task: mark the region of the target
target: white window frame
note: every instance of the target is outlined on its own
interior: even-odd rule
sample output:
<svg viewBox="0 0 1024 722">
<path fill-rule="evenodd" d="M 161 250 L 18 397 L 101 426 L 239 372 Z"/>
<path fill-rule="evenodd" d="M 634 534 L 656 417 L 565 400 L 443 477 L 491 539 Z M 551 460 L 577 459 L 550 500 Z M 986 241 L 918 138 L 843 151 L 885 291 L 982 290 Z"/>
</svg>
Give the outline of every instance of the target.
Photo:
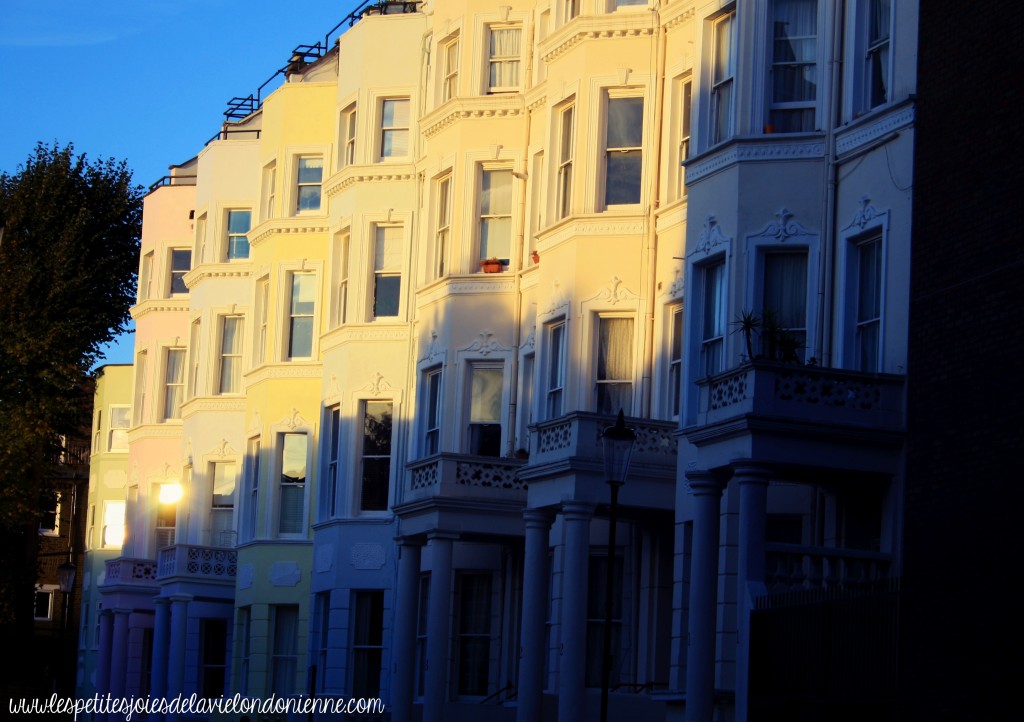
<svg viewBox="0 0 1024 722">
<path fill-rule="evenodd" d="M 237 461 L 226 459 L 213 462 L 208 465 L 210 484 L 210 532 L 209 545 L 216 547 L 235 547 L 237 540 L 235 516 L 235 498 L 237 494 L 239 482 Z M 226 473 L 230 471 L 231 479 L 230 503 L 223 498 L 228 495 L 217 493 L 218 472 Z M 214 520 L 221 516 L 228 517 L 226 528 L 218 528 L 218 523 Z"/>
<path fill-rule="evenodd" d="M 411 98 L 407 96 L 395 96 L 391 97 L 381 97 L 379 101 L 378 146 L 378 162 L 409 158 L 412 152 L 412 143 L 413 137 L 411 132 L 412 116 Z M 407 117 L 405 125 L 390 125 L 386 125 L 385 114 L 389 103 L 405 103 Z M 391 134 L 400 134 L 404 131 L 406 139 L 406 153 L 401 153 L 388 149 L 387 140 Z"/>
<path fill-rule="evenodd" d="M 124 440 L 123 446 L 119 448 L 115 448 L 114 443 L 115 432 L 122 431 L 125 437 L 131 425 L 131 406 L 127 405 L 110 405 L 108 409 L 107 451 L 117 453 L 126 453 L 128 450 L 127 439 Z M 115 425 L 115 411 L 121 411 L 126 412 L 122 425 Z"/>
<path fill-rule="evenodd" d="M 252 437 L 247 440 L 247 452 L 243 467 L 243 478 L 245 486 L 245 497 L 239 501 L 242 508 L 242 519 L 240 525 L 240 541 L 250 541 L 260 537 L 262 531 L 259 526 L 259 501 L 262 442 L 260 437 Z"/>
<path fill-rule="evenodd" d="M 436 212 L 434 254 L 432 270 L 434 278 L 443 278 L 447 270 L 447 256 L 450 251 L 451 245 L 452 217 L 452 196 L 453 174 L 449 172 L 439 178 L 436 183 Z"/>
<path fill-rule="evenodd" d="M 357 431 L 358 459 L 359 459 L 357 484 L 354 490 L 356 495 L 356 507 L 359 515 L 380 515 L 387 514 L 391 504 L 394 487 L 395 465 L 395 455 L 397 448 L 395 441 L 395 429 L 396 403 L 394 399 L 386 398 L 364 398 L 358 400 L 359 416 L 359 422 Z M 391 432 L 388 442 L 389 454 L 368 454 L 366 444 L 366 425 L 369 417 L 371 404 L 389 405 L 390 409 L 391 421 Z M 365 508 L 364 497 L 367 482 L 366 471 L 366 461 L 387 459 L 388 466 L 387 489 L 383 508 Z"/>
<path fill-rule="evenodd" d="M 323 483 L 323 502 L 320 506 L 320 520 L 340 517 L 342 510 L 342 492 L 343 470 L 341 464 L 341 450 L 342 428 L 341 405 L 337 403 L 324 408 L 325 425 L 324 442 L 324 467 L 326 471 L 326 476 Z"/>
<path fill-rule="evenodd" d="M 264 220 L 272 218 L 275 212 L 275 207 L 277 192 L 276 186 L 277 178 L 277 167 L 276 160 L 263 167 L 263 181 L 261 211 L 262 211 Z"/>
<path fill-rule="evenodd" d="M 713 146 L 731 139 L 736 133 L 736 87 L 737 15 L 735 8 L 710 20 L 711 60 L 709 64 L 710 72 L 709 145 Z M 729 22 L 730 48 L 723 67 L 718 61 L 718 46 L 720 42 L 720 27 Z"/>
<path fill-rule="evenodd" d="M 852 224 L 840 232 L 840 267 L 846 270 L 837 277 L 837 298 L 845 299 L 845 306 L 842 310 L 843 331 L 838 338 L 837 358 L 841 360 L 843 368 L 862 371 L 857 335 L 859 292 L 859 249 L 862 244 L 876 240 L 880 243 L 879 249 L 880 259 L 878 336 L 878 351 L 875 372 L 886 371 L 885 361 L 887 317 L 886 313 L 889 242 L 889 230 L 890 210 L 878 211 L 872 208 L 872 216 L 870 222 Z"/>
<path fill-rule="evenodd" d="M 126 508 L 126 500 L 106 500 L 102 501 L 101 522 L 99 547 L 103 549 L 118 549 L 122 548 L 127 529 Z M 113 530 L 120 529 L 120 541 L 116 544 L 108 543 L 108 529 Z M 120 524 L 112 523 L 117 520 L 118 513 Z M 96 513 L 94 508 L 91 513 Z"/>
<path fill-rule="evenodd" d="M 697 327 L 695 336 L 697 340 L 699 352 L 696 379 L 705 378 L 721 372 L 725 368 L 726 358 L 726 349 L 728 302 L 728 287 L 727 264 L 723 254 L 701 263 L 696 269 L 698 302 L 696 318 Z M 711 269 L 717 269 L 714 296 L 715 307 L 713 313 L 709 313 L 709 281 Z"/>
<path fill-rule="evenodd" d="M 244 316 L 240 314 L 227 314 L 220 316 L 218 354 L 218 394 L 223 395 L 229 394 L 234 395 L 242 393 L 244 330 Z M 229 322 L 237 324 L 235 347 L 233 350 L 225 348 L 226 333 Z M 232 374 L 233 388 L 225 388 L 225 370 L 229 359 L 233 362 L 234 370 Z"/>
<path fill-rule="evenodd" d="M 494 23 L 487 26 L 485 51 L 486 55 L 484 74 L 484 85 L 486 94 L 497 94 L 518 92 L 522 84 L 523 27 L 522 23 Z M 515 55 L 502 55 L 491 50 L 492 42 L 496 32 L 508 31 L 513 30 L 518 31 L 519 41 L 518 39 L 519 52 Z M 492 66 L 514 65 L 516 66 L 515 77 L 515 83 L 511 85 L 492 84 L 491 79 Z"/>
<path fill-rule="evenodd" d="M 558 146 L 558 163 L 556 171 L 556 208 L 555 219 L 560 220 L 572 215 L 573 170 L 575 153 L 576 123 L 576 107 L 575 98 L 573 98 L 557 111 L 557 125 L 556 129 Z"/>
<path fill-rule="evenodd" d="M 229 262 L 248 261 L 251 251 L 248 235 L 252 227 L 252 210 L 247 208 L 233 208 L 225 210 L 224 221 L 224 234 L 225 238 L 224 253 L 225 260 Z M 244 232 L 232 228 L 232 218 L 237 215 L 240 219 L 244 213 L 248 215 L 248 222 L 244 224 L 246 228 Z M 240 238 L 245 244 L 245 255 L 236 255 L 233 251 L 236 242 L 240 242 Z"/>
<path fill-rule="evenodd" d="M 184 276 L 192 269 L 192 257 L 193 249 L 186 247 L 174 247 L 167 250 L 167 297 L 180 297 L 188 295 L 189 291 L 184 281 Z M 175 256 L 188 253 L 188 268 L 175 268 Z M 180 279 L 180 284 L 185 290 L 174 290 L 176 280 Z"/>
<path fill-rule="evenodd" d="M 495 220 L 508 219 L 508 256 L 497 256 L 502 263 L 503 267 L 507 267 L 510 263 L 512 251 L 512 240 L 514 236 L 513 220 L 515 203 L 515 178 L 512 168 L 506 164 L 500 165 L 481 164 L 478 175 L 477 198 L 475 207 L 476 213 L 476 244 L 477 248 L 476 259 L 480 261 L 495 256 L 491 254 L 485 256 L 483 246 L 485 222 Z M 507 212 L 500 212 L 492 208 L 486 212 L 483 206 L 484 200 L 483 186 L 485 177 L 493 173 L 507 173 L 509 178 L 509 208 Z"/>
<path fill-rule="evenodd" d="M 645 126 L 648 112 L 647 101 L 641 88 L 608 88 L 605 93 L 603 115 L 602 159 L 600 164 L 601 182 L 601 207 L 605 209 L 616 208 L 634 208 L 643 203 L 645 197 L 644 186 L 645 171 L 644 146 L 646 128 L 641 126 L 640 145 L 612 145 L 609 137 L 611 104 L 623 100 L 639 100 L 641 104 L 641 124 Z M 612 203 L 609 197 L 609 165 L 614 153 L 638 153 L 640 157 L 640 174 L 637 180 L 636 201 Z"/>
<path fill-rule="evenodd" d="M 666 401 L 665 414 L 667 419 L 678 420 L 682 409 L 682 397 L 684 346 L 683 341 L 685 324 L 684 309 L 682 301 L 667 306 L 666 313 L 667 319 L 666 338 Z"/>
<path fill-rule="evenodd" d="M 63 498 L 63 494 L 59 491 L 55 491 L 53 509 L 54 521 L 52 527 L 41 521 L 38 528 L 39 534 L 43 536 L 54 537 L 59 537 L 61 529 L 61 515 Z M 45 511 L 49 515 L 49 505 Z"/>
<path fill-rule="evenodd" d="M 546 369 L 545 378 L 544 419 L 548 420 L 557 418 L 565 414 L 567 390 L 566 386 L 566 369 L 567 363 L 566 354 L 568 347 L 567 337 L 568 331 L 568 325 L 565 317 L 545 324 Z"/>
<path fill-rule="evenodd" d="M 503 359 L 488 360 L 480 359 L 468 360 L 465 370 L 466 372 L 464 405 L 466 422 L 463 442 L 465 453 L 482 456 L 495 457 L 501 457 L 506 443 L 506 410 L 508 401 L 506 387 L 506 365 Z M 499 397 L 499 407 L 496 421 L 474 421 L 472 408 L 474 403 L 473 386 L 474 377 L 478 371 L 496 371 L 501 374 L 502 380 Z M 490 426 L 496 424 L 499 428 L 499 440 L 497 452 L 493 455 L 479 454 L 479 449 L 474 447 L 473 440 L 473 426 Z"/>
<path fill-rule="evenodd" d="M 140 303 L 152 298 L 152 280 L 155 257 L 155 251 L 150 251 L 143 254 L 141 260 L 140 265 L 138 295 L 138 300 Z"/>
<path fill-rule="evenodd" d="M 679 91 L 679 106 L 677 159 L 676 157 L 678 169 L 676 177 L 677 189 L 677 200 L 687 196 L 686 175 L 684 163 L 692 155 L 692 97 L 693 79 L 691 73 L 687 73 L 679 79 L 677 86 Z"/>
<path fill-rule="evenodd" d="M 335 235 L 334 251 L 335 255 L 334 261 L 335 275 L 334 291 L 335 297 L 332 304 L 333 312 L 333 327 L 337 327 L 349 322 L 349 287 L 350 265 L 351 231 L 347 228 L 341 232 Z"/>
<path fill-rule="evenodd" d="M 288 290 L 287 305 L 287 316 L 288 328 L 284 346 L 285 358 L 289 360 L 309 360 L 316 357 L 317 349 L 317 316 L 316 312 L 318 293 L 317 275 L 315 271 L 307 271 L 293 270 L 288 272 L 288 282 L 286 286 Z M 304 309 L 297 308 L 294 296 L 296 280 L 298 277 L 310 279 L 312 286 L 312 300 L 302 303 L 311 303 L 312 307 L 307 313 Z M 310 331 L 309 354 L 295 354 L 293 346 L 296 334 L 296 323 L 303 319 L 309 319 Z"/>
<path fill-rule="evenodd" d="M 295 155 L 295 199 L 293 210 L 294 215 L 305 214 L 321 214 L 323 209 L 324 156 L 320 154 L 304 154 Z M 320 161 L 320 175 L 316 181 L 309 179 L 303 180 L 302 175 L 304 164 L 309 161 Z M 317 201 L 316 206 L 303 207 L 302 194 L 303 190 L 310 190 L 315 188 L 317 192 Z M 306 170 L 316 170 L 311 167 L 306 167 Z"/>
<path fill-rule="evenodd" d="M 309 430 L 295 429 L 297 430 L 277 433 L 278 445 L 275 468 L 276 481 L 275 510 L 274 518 L 275 522 L 274 530 L 276 538 L 305 538 L 307 534 L 307 522 L 308 494 L 311 482 L 310 476 L 311 472 L 311 442 Z M 300 482 L 285 482 L 285 457 L 287 441 L 289 437 L 301 437 L 305 439 L 304 457 L 305 475 Z M 284 529 L 286 521 L 283 501 L 286 491 L 298 490 L 302 497 L 298 519 L 289 519 L 289 529 Z M 297 527 L 297 531 L 290 528 Z"/>
<path fill-rule="evenodd" d="M 772 0 L 768 9 L 767 39 L 769 76 L 765 86 L 769 97 L 768 114 L 765 124 L 765 132 L 789 133 L 812 132 L 817 127 L 818 109 L 818 89 L 821 85 L 821 76 L 819 60 L 821 49 L 819 42 L 821 13 L 818 0 Z M 776 57 L 775 10 L 779 2 L 807 2 L 815 7 L 814 31 L 813 42 L 815 50 L 813 60 L 781 59 Z M 798 100 L 787 99 L 777 100 L 775 96 L 775 78 L 777 74 L 791 68 L 802 68 L 813 67 L 815 76 L 814 97 L 810 99 Z M 790 112 L 811 110 L 811 126 L 794 129 L 785 129 L 780 121 Z M 786 36 L 798 40 L 808 36 Z"/>
<path fill-rule="evenodd" d="M 600 408 L 601 386 L 629 386 L 629 403 L 621 408 L 626 415 L 632 415 L 635 402 L 637 385 L 636 381 L 637 357 L 636 349 L 637 335 L 637 325 L 635 314 L 628 314 L 608 312 L 598 312 L 594 314 L 593 331 L 593 372 L 592 376 L 594 385 L 592 400 L 592 408 L 598 413 L 616 414 L 619 409 L 610 409 L 606 412 L 602 412 Z M 606 321 L 621 321 L 630 321 L 632 325 L 629 344 L 630 366 L 630 372 L 628 377 L 616 378 L 600 378 L 600 356 L 601 332 L 602 324 Z"/>
<path fill-rule="evenodd" d="M 257 279 L 255 286 L 255 302 L 257 331 L 253 340 L 253 365 L 258 366 L 267 362 L 269 331 L 270 299 L 270 282 L 269 277 L 265 276 Z"/>
<path fill-rule="evenodd" d="M 48 584 L 37 584 L 35 587 L 35 595 L 45 595 L 49 598 L 47 604 L 48 610 L 46 616 L 40 616 L 36 615 L 36 604 L 34 599 L 33 603 L 33 619 L 36 621 L 54 621 L 54 601 L 56 594 L 60 590 L 58 585 Z"/>
<path fill-rule="evenodd" d="M 459 97 L 459 68 L 461 60 L 460 33 L 456 31 L 442 41 L 440 56 L 442 60 L 441 66 L 441 103 Z"/>
<path fill-rule="evenodd" d="M 370 316 L 372 320 L 396 320 L 402 318 L 404 283 L 403 266 L 407 241 L 404 225 L 399 223 L 376 223 L 372 226 L 373 250 L 373 260 L 371 296 L 369 300 Z M 395 300 L 395 314 L 378 315 L 377 301 L 379 292 L 383 289 L 383 280 L 398 278 L 398 294 Z M 389 231 L 397 232 L 400 239 L 401 248 L 393 259 L 377 257 L 382 242 Z"/>
<path fill-rule="evenodd" d="M 353 102 L 342 111 L 340 117 L 340 129 L 341 141 L 340 146 L 339 169 L 356 164 L 357 140 L 358 135 L 357 130 L 358 115 L 357 110 L 357 104 Z"/>
<path fill-rule="evenodd" d="M 183 347 L 167 347 L 163 348 L 162 380 L 161 387 L 163 391 L 163 397 L 161 401 L 161 420 L 164 422 L 181 420 L 181 406 L 184 401 L 184 397 L 186 378 L 186 355 L 187 349 Z M 173 380 L 169 378 L 170 360 L 172 354 L 180 354 L 181 359 L 180 368 L 180 379 Z M 170 387 L 180 387 L 176 412 L 168 407 Z"/>
<path fill-rule="evenodd" d="M 865 112 L 884 105 L 892 99 L 892 90 L 893 72 L 892 68 L 893 56 L 892 49 L 893 19 L 896 2 L 893 0 L 889 5 L 888 28 L 884 37 L 880 36 L 876 39 L 871 38 L 871 15 L 873 3 L 887 0 L 866 0 L 862 3 L 864 8 L 863 31 L 864 62 L 863 99 L 863 108 Z M 885 90 L 882 99 L 875 99 L 873 91 L 873 81 L 875 67 L 884 69 Z M 879 58 L 884 48 L 884 57 Z"/>
<path fill-rule="evenodd" d="M 427 369 L 422 372 L 423 387 L 422 398 L 424 412 L 423 417 L 423 435 L 421 452 L 424 457 L 439 453 L 441 449 L 441 435 L 443 412 L 443 384 L 444 378 L 442 366 L 438 365 Z"/>
</svg>

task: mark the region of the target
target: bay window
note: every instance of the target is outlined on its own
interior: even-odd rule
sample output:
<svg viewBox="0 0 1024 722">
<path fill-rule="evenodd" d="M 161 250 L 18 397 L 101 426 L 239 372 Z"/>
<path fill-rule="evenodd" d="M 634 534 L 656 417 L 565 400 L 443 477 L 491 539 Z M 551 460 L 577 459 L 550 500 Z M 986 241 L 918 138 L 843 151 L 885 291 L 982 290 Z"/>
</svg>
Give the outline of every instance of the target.
<svg viewBox="0 0 1024 722">
<path fill-rule="evenodd" d="M 296 212 L 321 210 L 321 195 L 323 168 L 323 158 L 319 156 L 300 156 L 297 160 L 296 193 Z"/>
<path fill-rule="evenodd" d="M 221 326 L 221 337 L 219 367 L 219 394 L 232 394 L 241 392 L 242 352 L 242 330 L 243 316 L 223 316 Z"/>
<path fill-rule="evenodd" d="M 734 108 L 736 61 L 735 32 L 736 16 L 734 11 L 716 19 L 713 24 L 712 51 L 711 106 L 711 144 L 719 143 L 731 137 L 734 132 L 733 118 Z"/>
<path fill-rule="evenodd" d="M 793 251 L 776 251 L 764 253 L 763 260 L 762 334 L 766 346 L 761 350 L 767 357 L 785 361 L 796 361 L 802 359 L 801 350 L 806 347 L 807 331 L 807 250 Z"/>
<path fill-rule="evenodd" d="M 304 433 L 287 433 L 281 435 L 281 445 L 279 475 L 278 533 L 282 535 L 301 535 L 304 531 L 305 489 L 307 470 L 308 436 Z"/>
<path fill-rule="evenodd" d="M 643 134 L 644 99 L 640 97 L 612 97 L 607 100 L 607 116 L 605 164 L 605 206 L 640 203 L 643 156 L 642 144 Z"/>
<path fill-rule="evenodd" d="M 512 169 L 484 169 L 482 173 L 482 177 L 479 210 L 479 259 L 498 258 L 504 266 L 509 263 L 512 229 Z"/>
<path fill-rule="evenodd" d="M 564 407 L 565 373 L 566 324 L 563 320 L 548 325 L 546 337 L 548 352 L 546 409 L 546 419 L 553 419 L 562 415 Z"/>
<path fill-rule="evenodd" d="M 401 272 L 404 254 L 403 226 L 376 226 L 375 231 L 373 313 L 373 318 L 386 318 L 399 316 L 402 277 Z"/>
<path fill-rule="evenodd" d="M 705 377 L 717 373 L 723 369 L 724 355 L 724 340 L 726 328 L 725 264 L 724 259 L 704 266 L 700 269 L 701 285 L 701 376 Z"/>
<path fill-rule="evenodd" d="M 386 99 L 382 101 L 381 124 L 380 130 L 381 136 L 380 159 L 409 156 L 410 101 L 407 97 L 403 99 Z"/>
<path fill-rule="evenodd" d="M 470 395 L 467 431 L 467 453 L 475 455 L 497 457 L 501 455 L 501 411 L 503 382 L 503 365 L 499 363 L 488 363 L 476 362 L 469 365 L 469 381 L 468 386 Z"/>
<path fill-rule="evenodd" d="M 368 400 L 363 402 L 363 438 L 361 448 L 361 474 L 359 507 L 361 511 L 387 511 L 389 498 L 392 440 L 393 401 L 374 401 Z"/>
<path fill-rule="evenodd" d="M 489 28 L 488 49 L 488 81 L 487 88 L 489 93 L 511 92 L 518 91 L 520 67 L 520 49 L 521 29 L 518 25 L 513 27 L 493 27 Z"/>
<path fill-rule="evenodd" d="M 775 132 L 807 132 L 815 129 L 817 86 L 817 0 L 774 0 L 772 7 L 772 65 L 770 127 Z"/>
<path fill-rule="evenodd" d="M 600 316 L 597 320 L 597 337 L 596 399 L 595 410 L 598 414 L 616 415 L 620 409 L 629 414 L 632 408 L 633 370 L 633 344 L 634 320 L 630 318 Z"/>
<path fill-rule="evenodd" d="M 296 272 L 291 275 L 291 296 L 289 314 L 288 358 L 308 358 L 312 356 L 314 332 L 314 319 L 316 284 L 316 279 L 314 273 Z"/>
</svg>

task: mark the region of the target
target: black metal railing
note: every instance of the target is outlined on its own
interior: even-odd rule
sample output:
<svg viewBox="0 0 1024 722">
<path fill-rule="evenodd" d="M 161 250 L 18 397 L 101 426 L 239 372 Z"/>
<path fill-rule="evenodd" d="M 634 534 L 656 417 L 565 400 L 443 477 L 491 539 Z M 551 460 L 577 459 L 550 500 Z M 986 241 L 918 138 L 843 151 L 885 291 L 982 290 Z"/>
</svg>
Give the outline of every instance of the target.
<svg viewBox="0 0 1024 722">
<path fill-rule="evenodd" d="M 197 175 L 165 175 L 149 186 L 149 191 L 151 192 L 160 187 L 166 186 L 189 185 L 196 185 Z"/>
<path fill-rule="evenodd" d="M 295 72 L 310 62 L 314 62 L 325 55 L 334 44 L 347 27 L 351 27 L 363 17 L 374 15 L 404 14 L 417 12 L 420 3 L 416 1 L 409 2 L 396 0 L 365 0 L 326 33 L 322 41 L 297 46 L 292 52 L 286 65 L 278 69 L 252 93 L 246 96 L 237 96 L 229 99 L 224 116 L 229 120 L 240 120 L 254 112 L 262 106 L 264 94 L 270 85 L 291 72 Z"/>
</svg>

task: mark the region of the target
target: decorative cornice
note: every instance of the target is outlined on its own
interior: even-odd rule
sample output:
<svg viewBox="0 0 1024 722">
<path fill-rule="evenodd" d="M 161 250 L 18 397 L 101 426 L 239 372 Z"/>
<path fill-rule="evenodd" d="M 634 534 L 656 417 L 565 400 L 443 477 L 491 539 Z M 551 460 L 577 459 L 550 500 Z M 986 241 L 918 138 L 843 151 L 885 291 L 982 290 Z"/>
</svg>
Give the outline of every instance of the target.
<svg viewBox="0 0 1024 722">
<path fill-rule="evenodd" d="M 278 219 L 265 223 L 259 232 L 250 236 L 251 245 L 256 246 L 262 243 L 274 235 L 326 233 L 329 229 L 324 218 L 315 221 L 298 218 L 293 219 Z"/>
<path fill-rule="evenodd" d="M 825 153 L 825 140 L 775 140 L 767 141 L 759 137 L 757 140 L 737 140 L 704 155 L 686 165 L 687 184 L 691 184 L 713 173 L 740 162 L 755 162 L 824 159 Z"/>
<path fill-rule="evenodd" d="M 783 243 L 792 238 L 818 235 L 810 231 L 793 219 L 793 215 L 787 208 L 782 208 L 774 214 L 778 220 L 768 222 L 758 233 L 752 234 L 747 238 L 760 238 Z"/>
<path fill-rule="evenodd" d="M 292 363 L 266 364 L 248 372 L 245 376 L 247 382 L 250 387 L 264 380 L 277 379 L 295 379 L 320 378 L 322 374 L 322 364 L 318 362 L 307 362 L 299 364 Z"/>
<path fill-rule="evenodd" d="M 404 164 L 399 168 L 392 167 L 388 168 L 377 166 L 354 166 L 349 172 L 345 172 L 337 176 L 326 186 L 324 191 L 327 197 L 332 197 L 342 192 L 357 183 L 389 183 L 411 181 L 415 180 L 416 176 L 414 169 L 410 166 Z"/>
<path fill-rule="evenodd" d="M 537 236 L 540 251 L 547 250 L 577 236 L 615 236 L 642 235 L 646 234 L 648 220 L 646 216 L 610 217 L 606 214 L 597 214 L 589 216 L 575 216 L 564 222 L 554 225 Z"/>
<path fill-rule="evenodd" d="M 514 282 L 509 273 L 492 274 L 480 273 L 467 276 L 451 276 L 437 283 L 432 287 L 417 294 L 416 303 L 419 308 L 431 303 L 435 303 L 447 297 L 451 296 L 504 293 L 511 293 L 514 289 Z"/>
<path fill-rule="evenodd" d="M 649 37 L 654 35 L 654 22 L 650 12 L 623 14 L 619 13 L 577 18 L 567 24 L 540 43 L 539 51 L 544 62 L 550 63 L 585 40 L 593 40 L 607 38 Z"/>
<path fill-rule="evenodd" d="M 673 9 L 662 14 L 662 25 L 667 30 L 671 30 L 685 21 L 692 19 L 696 16 L 696 10 L 691 6 L 688 7 L 684 4 L 676 4 Z"/>
<path fill-rule="evenodd" d="M 189 303 L 186 297 L 171 299 L 150 299 L 141 302 L 132 307 L 130 311 L 132 318 L 136 320 L 152 312 L 187 312 L 189 307 Z"/>
<path fill-rule="evenodd" d="M 205 279 L 222 278 L 229 278 L 233 277 L 242 278 L 248 277 L 252 275 L 252 268 L 250 264 L 228 264 L 205 264 L 189 272 L 185 277 L 185 282 L 190 289 L 193 288 Z"/>
<path fill-rule="evenodd" d="M 334 348 L 348 343 L 374 341 L 401 341 L 409 338 L 409 330 L 406 324 L 396 325 L 390 324 L 388 325 L 368 325 L 342 326 L 332 331 L 324 337 L 322 344 L 326 348 Z"/>
<path fill-rule="evenodd" d="M 126 438 L 129 443 L 140 440 L 151 439 L 180 438 L 182 435 L 182 425 L 177 423 L 168 425 L 164 424 L 146 424 L 134 427 L 127 433 Z"/>
<path fill-rule="evenodd" d="M 189 400 L 182 405 L 182 419 L 190 418 L 200 413 L 207 412 L 245 412 L 246 400 L 244 396 L 233 396 L 231 397 L 197 397 Z"/>
<path fill-rule="evenodd" d="M 911 105 L 905 105 L 873 116 L 868 120 L 856 123 L 852 128 L 837 133 L 836 140 L 836 153 L 841 156 L 858 149 L 872 142 L 900 129 L 912 126 L 915 120 L 915 107 Z"/>
<path fill-rule="evenodd" d="M 523 96 L 517 92 L 490 96 L 464 97 L 448 101 L 434 111 L 426 115 L 420 122 L 421 131 L 426 138 L 431 138 L 458 120 L 516 117 L 523 114 L 525 105 Z"/>
</svg>

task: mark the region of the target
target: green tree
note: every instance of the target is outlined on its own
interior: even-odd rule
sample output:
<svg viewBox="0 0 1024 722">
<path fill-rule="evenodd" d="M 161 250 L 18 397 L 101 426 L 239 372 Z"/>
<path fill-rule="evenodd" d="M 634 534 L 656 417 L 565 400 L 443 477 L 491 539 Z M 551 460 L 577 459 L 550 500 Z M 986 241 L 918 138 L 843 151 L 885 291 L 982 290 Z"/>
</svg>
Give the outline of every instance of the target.
<svg viewBox="0 0 1024 722">
<path fill-rule="evenodd" d="M 32 586 L 35 581 L 35 541 L 40 515 L 40 498 L 49 493 L 47 482 L 61 437 L 76 436 L 89 427 L 89 375 L 103 344 L 125 329 L 133 300 L 144 188 L 134 185 L 127 164 L 113 159 L 95 160 L 76 154 L 72 145 L 39 145 L 14 174 L 0 173 L 0 428 L 5 429 L 0 450 L 0 626 L 11 631 L 32 626 Z"/>
</svg>

